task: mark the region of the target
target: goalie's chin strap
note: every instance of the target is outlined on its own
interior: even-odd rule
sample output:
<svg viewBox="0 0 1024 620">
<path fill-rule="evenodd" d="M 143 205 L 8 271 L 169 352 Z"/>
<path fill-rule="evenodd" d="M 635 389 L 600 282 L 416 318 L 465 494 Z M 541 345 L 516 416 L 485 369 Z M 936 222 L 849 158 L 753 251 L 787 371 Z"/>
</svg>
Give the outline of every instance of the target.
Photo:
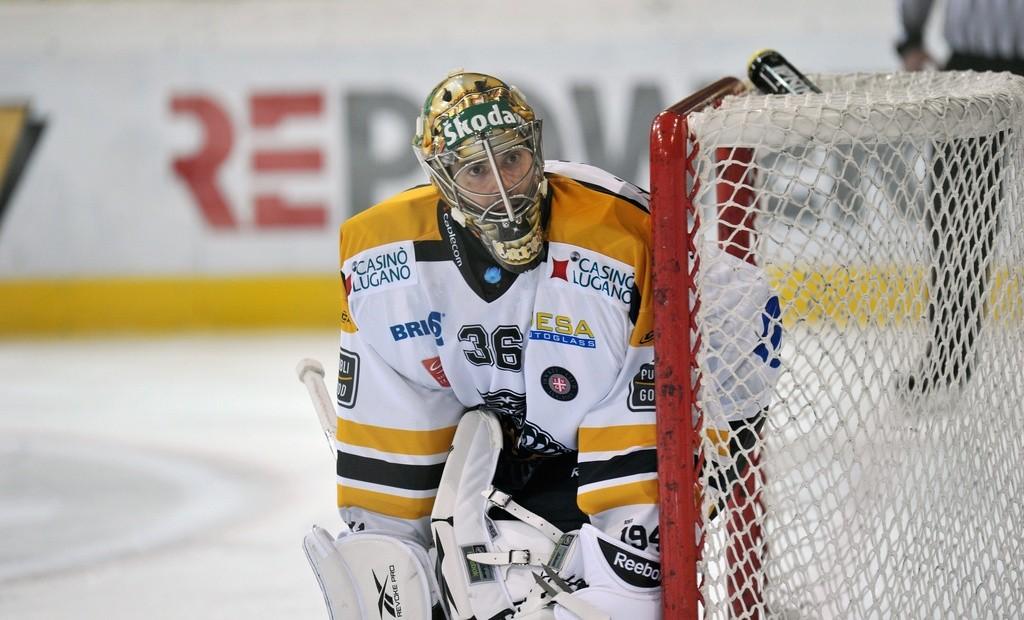
<svg viewBox="0 0 1024 620">
<path fill-rule="evenodd" d="M 523 507 L 514 501 L 511 496 L 491 486 L 481 493 L 491 506 L 500 508 L 517 519 L 531 526 L 557 545 L 563 536 L 563 532 L 545 519 Z M 505 552 L 483 553 L 484 552 L 467 554 L 467 559 L 481 564 L 494 565 L 522 565 L 543 566 L 548 564 L 550 557 L 546 554 L 533 554 L 527 549 L 513 549 Z"/>
</svg>

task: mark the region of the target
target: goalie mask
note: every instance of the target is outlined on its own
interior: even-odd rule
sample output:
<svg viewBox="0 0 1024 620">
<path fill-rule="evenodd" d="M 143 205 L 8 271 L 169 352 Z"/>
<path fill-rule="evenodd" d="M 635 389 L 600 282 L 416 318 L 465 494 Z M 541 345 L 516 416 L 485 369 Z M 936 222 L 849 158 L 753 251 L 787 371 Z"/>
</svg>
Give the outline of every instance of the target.
<svg viewBox="0 0 1024 620">
<path fill-rule="evenodd" d="M 541 225 L 541 204 L 547 191 L 541 152 L 541 123 L 518 90 L 491 76 L 460 71 L 449 74 L 428 96 L 417 122 L 414 150 L 456 221 L 472 233 L 503 268 L 515 272 L 523 272 L 535 267 L 543 249 L 544 237 Z"/>
</svg>

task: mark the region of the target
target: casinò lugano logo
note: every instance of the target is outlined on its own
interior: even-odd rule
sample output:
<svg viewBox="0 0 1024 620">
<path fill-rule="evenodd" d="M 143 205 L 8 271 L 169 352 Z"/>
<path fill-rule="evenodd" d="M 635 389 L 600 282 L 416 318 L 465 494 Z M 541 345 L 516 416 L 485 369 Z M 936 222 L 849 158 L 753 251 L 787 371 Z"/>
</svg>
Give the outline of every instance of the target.
<svg viewBox="0 0 1024 620">
<path fill-rule="evenodd" d="M 31 156 L 45 128 L 45 120 L 33 117 L 28 104 L 15 104 L 11 105 L 0 105 L 0 224 Z"/>
</svg>

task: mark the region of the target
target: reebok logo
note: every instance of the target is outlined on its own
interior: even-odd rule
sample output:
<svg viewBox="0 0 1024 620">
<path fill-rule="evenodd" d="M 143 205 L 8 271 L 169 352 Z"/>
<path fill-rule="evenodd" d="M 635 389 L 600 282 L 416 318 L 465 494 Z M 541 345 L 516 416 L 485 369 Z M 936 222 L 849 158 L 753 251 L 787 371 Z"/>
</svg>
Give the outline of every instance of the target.
<svg viewBox="0 0 1024 620">
<path fill-rule="evenodd" d="M 618 578 L 631 586 L 643 588 L 652 588 L 661 586 L 661 572 L 659 563 L 629 552 L 598 537 L 597 541 L 601 551 Z"/>
<path fill-rule="evenodd" d="M 370 570 L 374 580 L 375 587 L 378 593 L 377 606 L 379 615 L 382 620 L 385 618 L 385 612 L 389 618 L 399 618 L 403 617 L 401 602 L 397 581 L 396 568 L 393 564 L 388 566 L 388 571 L 383 584 L 378 577 L 376 571 Z"/>
<path fill-rule="evenodd" d="M 613 561 L 613 565 L 637 575 L 655 580 L 660 579 L 660 569 L 655 567 L 651 562 L 633 559 L 622 552 L 618 552 Z"/>
</svg>

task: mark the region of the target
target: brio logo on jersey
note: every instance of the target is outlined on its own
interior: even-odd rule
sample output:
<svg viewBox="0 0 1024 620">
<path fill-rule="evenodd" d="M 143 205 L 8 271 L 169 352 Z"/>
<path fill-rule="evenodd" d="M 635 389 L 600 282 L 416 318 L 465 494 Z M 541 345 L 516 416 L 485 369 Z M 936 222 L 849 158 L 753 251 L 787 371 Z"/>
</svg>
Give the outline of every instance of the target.
<svg viewBox="0 0 1024 620">
<path fill-rule="evenodd" d="M 347 294 L 377 289 L 382 290 L 396 284 L 415 282 L 415 274 L 411 261 L 409 249 L 403 244 L 396 248 L 379 251 L 368 256 L 356 258 L 350 261 L 348 271 L 344 278 Z"/>
<path fill-rule="evenodd" d="M 577 346 L 585 348 L 596 348 L 596 340 L 591 329 L 585 320 L 574 321 L 570 316 L 537 311 L 534 316 L 533 326 L 528 337 L 532 340 L 540 340 Z"/>
<path fill-rule="evenodd" d="M 627 304 L 631 304 L 635 279 L 633 273 L 622 270 L 610 264 L 584 256 L 575 251 L 570 254 L 569 260 L 559 260 L 552 257 L 552 272 L 550 277 L 564 280 L 579 286 L 600 292 L 607 296 Z"/>
<path fill-rule="evenodd" d="M 443 122 L 442 127 L 446 145 L 450 146 L 456 144 L 470 136 L 488 129 L 513 127 L 521 124 L 521 120 L 506 102 L 499 101 L 492 103 L 477 104 L 466 109 L 454 117 Z"/>
<path fill-rule="evenodd" d="M 442 313 L 435 311 L 431 311 L 426 319 L 396 324 L 389 327 L 393 338 L 396 341 L 424 336 L 433 336 L 437 346 L 443 346 L 442 327 L 441 325 Z"/>
</svg>

